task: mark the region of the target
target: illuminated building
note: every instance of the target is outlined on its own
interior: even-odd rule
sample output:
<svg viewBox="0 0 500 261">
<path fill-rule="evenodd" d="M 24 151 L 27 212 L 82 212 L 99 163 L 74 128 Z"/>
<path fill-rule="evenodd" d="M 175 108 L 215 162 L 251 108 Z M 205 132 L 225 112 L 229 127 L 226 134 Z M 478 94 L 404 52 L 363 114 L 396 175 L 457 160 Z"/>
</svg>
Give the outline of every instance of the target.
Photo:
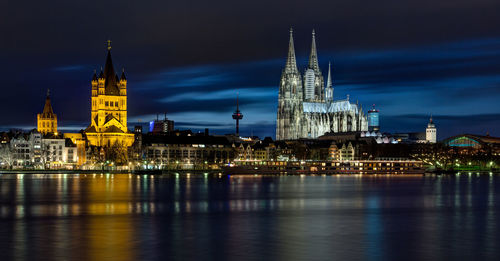
<svg viewBox="0 0 500 261">
<path fill-rule="evenodd" d="M 436 127 L 434 123 L 433 124 L 432 115 L 426 129 L 426 141 L 429 143 L 436 143 L 437 137 L 436 131 Z"/>
<path fill-rule="evenodd" d="M 12 165 L 16 168 L 20 168 L 25 166 L 30 165 L 30 158 L 31 148 L 28 134 L 20 133 L 16 135 L 10 140 L 10 145 L 12 156 L 12 161 L 13 159 Z"/>
<path fill-rule="evenodd" d="M 459 135 L 450 137 L 442 141 L 444 145 L 458 150 L 462 153 L 467 154 L 481 153 L 483 154 L 490 153 L 494 155 L 500 155 L 500 138 L 496 137 L 488 136 L 476 135 L 468 134 Z"/>
<path fill-rule="evenodd" d="M 57 116 L 53 111 L 50 98 L 50 92 L 48 89 L 46 99 L 43 111 L 42 113 L 37 114 L 37 131 L 43 134 L 52 133 L 57 133 Z"/>
<path fill-rule="evenodd" d="M 374 104 L 372 109 L 368 111 L 368 130 L 371 132 L 375 131 L 375 132 L 380 130 L 379 121 L 379 111 L 375 109 L 375 104 Z"/>
<path fill-rule="evenodd" d="M 76 147 L 76 158 L 75 163 L 79 166 L 83 165 L 86 161 L 86 153 L 87 155 L 86 148 L 86 141 L 82 134 L 83 133 L 64 133 L 64 138 L 66 139 L 70 139 L 72 142 Z"/>
<path fill-rule="evenodd" d="M 328 153 L 329 153 L 328 158 L 329 159 L 333 161 L 334 160 L 346 161 L 355 159 L 355 149 L 351 142 L 349 142 L 346 147 L 346 143 L 343 143 L 341 147 L 339 149 L 339 144 L 332 143 L 329 148 Z"/>
<path fill-rule="evenodd" d="M 127 127 L 127 82 L 124 71 L 119 78 L 115 71 L 112 62 L 110 41 L 108 41 L 108 51 L 104 71 L 101 71 L 98 77 L 95 72 L 91 82 L 91 121 L 90 125 L 85 131 L 85 133 L 90 145 L 109 147 L 116 143 L 127 147 L 131 146 L 134 141 L 134 134 L 129 131 Z"/>
<path fill-rule="evenodd" d="M 166 133 L 170 132 L 174 130 L 174 121 L 172 120 L 168 120 L 165 113 L 165 116 L 163 120 L 159 120 L 157 116 L 157 119 L 153 121 L 150 121 L 149 124 L 149 132 L 154 133 Z M 141 128 L 141 132 L 142 134 L 142 130 Z"/>
<path fill-rule="evenodd" d="M 41 162 L 42 150 L 42 139 L 43 137 L 41 133 L 35 130 L 34 130 L 30 132 L 29 141 L 30 141 L 31 153 L 30 157 L 32 162 L 35 167 L 40 166 Z"/>
<path fill-rule="evenodd" d="M 302 77 L 297 67 L 293 38 L 293 33 L 290 29 L 290 37 L 288 54 L 285 68 L 282 72 L 279 89 L 277 118 L 276 137 L 277 140 L 293 140 L 303 138 L 316 138 L 326 133 L 353 132 L 366 131 L 368 127 L 367 119 L 363 112 L 361 107 L 356 103 L 350 103 L 349 96 L 344 100 L 333 100 L 333 85 L 329 66 L 328 76 L 326 85 L 319 66 L 314 30 L 312 36 L 312 45 L 308 65 Z"/>
<path fill-rule="evenodd" d="M 201 168 L 206 168 L 213 164 L 226 164 L 232 161 L 235 156 L 235 150 L 226 137 L 216 136 L 190 136 L 164 135 L 155 135 L 151 133 L 143 136 L 143 147 L 147 163 L 155 166 L 155 168 L 163 169 L 172 168 L 186 169 Z"/>
</svg>

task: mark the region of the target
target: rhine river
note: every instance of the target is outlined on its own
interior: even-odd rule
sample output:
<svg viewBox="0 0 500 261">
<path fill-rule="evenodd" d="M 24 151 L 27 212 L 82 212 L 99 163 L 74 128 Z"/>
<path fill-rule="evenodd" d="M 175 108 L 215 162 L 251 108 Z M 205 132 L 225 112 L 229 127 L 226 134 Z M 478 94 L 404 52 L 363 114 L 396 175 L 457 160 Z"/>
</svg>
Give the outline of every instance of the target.
<svg viewBox="0 0 500 261">
<path fill-rule="evenodd" d="M 427 176 L 298 176 L 198 177 L 140 176 L 124 174 L 106 175 L 76 174 L 2 174 L 0 178 L 0 260 L 329 260 L 500 260 L 500 177 L 487 175 Z"/>
</svg>

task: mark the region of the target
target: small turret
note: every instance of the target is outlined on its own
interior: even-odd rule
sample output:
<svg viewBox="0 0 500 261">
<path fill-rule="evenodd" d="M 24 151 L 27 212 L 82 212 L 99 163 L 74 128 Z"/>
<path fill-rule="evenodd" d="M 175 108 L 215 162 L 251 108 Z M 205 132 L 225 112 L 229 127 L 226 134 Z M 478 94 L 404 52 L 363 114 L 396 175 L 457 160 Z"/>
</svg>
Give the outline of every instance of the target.
<svg viewBox="0 0 500 261">
<path fill-rule="evenodd" d="M 92 82 L 97 82 L 97 77 L 96 70 L 94 70 L 94 73 L 92 78 Z"/>
<path fill-rule="evenodd" d="M 333 90 L 331 74 L 331 63 L 329 62 L 328 72 L 327 81 L 325 88 L 325 98 L 326 102 L 332 102 L 333 100 Z"/>
<path fill-rule="evenodd" d="M 122 70 L 121 78 L 120 76 L 120 81 L 126 81 L 126 75 L 125 77 L 124 67 Z"/>
<path fill-rule="evenodd" d="M 100 79 L 104 79 L 104 74 L 102 66 L 101 65 L 100 73 L 98 78 Z"/>
</svg>

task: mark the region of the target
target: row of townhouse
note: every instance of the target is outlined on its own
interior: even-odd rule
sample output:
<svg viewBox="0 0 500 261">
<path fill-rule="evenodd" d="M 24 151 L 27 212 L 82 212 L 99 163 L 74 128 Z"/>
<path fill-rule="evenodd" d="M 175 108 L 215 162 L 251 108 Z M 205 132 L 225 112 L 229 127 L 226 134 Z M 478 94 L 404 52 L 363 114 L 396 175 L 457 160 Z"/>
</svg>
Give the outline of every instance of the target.
<svg viewBox="0 0 500 261">
<path fill-rule="evenodd" d="M 44 135 L 35 130 L 28 133 L 24 133 L 20 131 L 13 131 L 1 133 L 0 148 L 0 168 L 7 169 L 48 169 L 71 168 L 75 167 L 77 160 L 76 146 L 72 143 L 70 139 L 66 139 L 59 135 L 50 134 Z"/>
</svg>

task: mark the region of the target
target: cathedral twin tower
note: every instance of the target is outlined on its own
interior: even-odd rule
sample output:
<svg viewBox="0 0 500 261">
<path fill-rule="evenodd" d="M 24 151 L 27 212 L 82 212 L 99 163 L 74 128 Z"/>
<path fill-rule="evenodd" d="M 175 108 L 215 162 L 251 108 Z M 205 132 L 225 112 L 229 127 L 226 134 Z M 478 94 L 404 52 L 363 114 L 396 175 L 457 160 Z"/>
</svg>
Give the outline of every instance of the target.
<svg viewBox="0 0 500 261">
<path fill-rule="evenodd" d="M 333 94 L 333 84 L 331 78 L 331 69 L 329 63 L 328 73 L 326 85 L 318 61 L 314 29 L 312 33 L 312 45 L 308 64 L 302 76 L 298 69 L 296 59 L 293 37 L 293 31 L 290 29 L 290 36 L 288 54 L 286 64 L 281 76 L 279 90 L 276 137 L 277 140 L 291 140 L 303 138 L 316 138 L 327 133 L 336 132 L 366 131 L 368 127 L 367 119 L 361 108 L 358 108 L 358 104 L 350 103 L 349 99 L 334 101 Z"/>
</svg>

